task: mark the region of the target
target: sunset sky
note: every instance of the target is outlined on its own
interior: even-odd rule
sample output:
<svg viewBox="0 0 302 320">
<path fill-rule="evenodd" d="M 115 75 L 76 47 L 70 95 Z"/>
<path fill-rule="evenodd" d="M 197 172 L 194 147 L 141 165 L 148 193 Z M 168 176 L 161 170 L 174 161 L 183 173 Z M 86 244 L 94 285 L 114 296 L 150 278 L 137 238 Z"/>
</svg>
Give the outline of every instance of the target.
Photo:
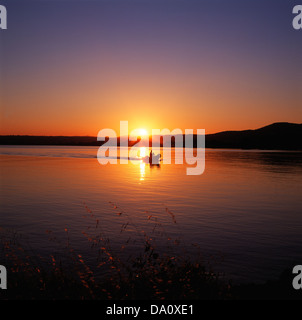
<svg viewBox="0 0 302 320">
<path fill-rule="evenodd" d="M 302 30 L 294 30 L 292 26 L 292 8 L 298 1 L 278 0 L 100 0 L 89 1 L 61 0 L 51 1 L 1 0 L 8 10 L 8 30 L 0 30 L 0 134 L 57 135 L 86 135 L 95 136 L 102 128 L 111 128 L 119 132 L 120 120 L 129 120 L 129 129 L 144 128 L 151 132 L 152 128 L 205 129 L 207 133 L 229 130 L 255 129 L 268 124 L 281 121 L 302 123 L 302 61 Z"/>
</svg>

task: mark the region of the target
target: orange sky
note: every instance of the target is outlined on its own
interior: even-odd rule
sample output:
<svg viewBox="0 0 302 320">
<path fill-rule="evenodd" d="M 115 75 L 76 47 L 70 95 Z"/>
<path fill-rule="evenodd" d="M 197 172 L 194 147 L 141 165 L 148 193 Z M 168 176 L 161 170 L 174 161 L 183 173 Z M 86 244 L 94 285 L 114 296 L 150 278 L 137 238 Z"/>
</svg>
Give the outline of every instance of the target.
<svg viewBox="0 0 302 320">
<path fill-rule="evenodd" d="M 190 83 L 186 78 L 180 79 L 164 79 L 162 83 L 154 81 L 149 77 L 143 82 L 139 76 L 129 77 L 126 84 L 116 79 L 103 90 L 98 90 L 97 85 L 102 80 L 97 78 L 86 83 L 80 79 L 72 83 L 67 79 L 62 79 L 57 86 L 56 79 L 38 80 L 23 84 L 17 95 L 13 95 L 14 87 L 11 93 L 5 96 L 4 103 L 5 107 L 1 109 L 1 134 L 58 135 L 85 135 L 96 136 L 99 130 L 106 128 L 113 128 L 119 135 L 119 125 L 121 120 L 127 120 L 129 124 L 129 131 L 135 128 L 144 128 L 151 132 L 152 128 L 157 129 L 167 128 L 171 130 L 175 128 L 186 129 L 206 129 L 207 134 L 227 130 L 235 130 L 254 129 L 275 122 L 281 121 L 296 122 L 302 119 L 301 110 L 299 106 L 300 99 L 297 94 L 290 95 L 290 91 L 275 95 L 275 86 L 262 88 L 255 79 L 253 83 L 244 83 L 246 75 L 250 79 L 256 75 L 250 71 L 244 74 L 235 74 L 229 83 L 225 72 L 220 76 L 221 84 L 214 79 L 211 87 L 207 88 L 207 79 L 200 78 L 197 83 Z"/>
<path fill-rule="evenodd" d="M 207 133 L 229 130 L 255 129 L 274 122 L 302 122 L 302 100 L 300 88 L 302 74 L 301 65 L 302 45 L 298 34 L 286 24 L 288 18 L 277 5 L 275 11 L 263 4 L 252 5 L 244 19 L 240 19 L 238 1 L 232 0 L 221 16 L 217 6 L 208 2 L 190 2 L 176 1 L 172 8 L 169 1 L 156 1 L 141 5 L 126 0 L 114 6 L 106 2 L 89 2 L 89 6 L 81 2 L 71 7 L 66 1 L 56 2 L 56 6 L 41 4 L 12 4 L 8 9 L 12 15 L 8 30 L 0 31 L 0 134 L 55 135 L 86 135 L 95 136 L 102 128 L 113 128 L 118 134 L 120 121 L 125 120 L 129 121 L 129 131 L 135 128 L 156 129 L 205 129 Z M 79 18 L 84 20 L 80 27 Z"/>
</svg>

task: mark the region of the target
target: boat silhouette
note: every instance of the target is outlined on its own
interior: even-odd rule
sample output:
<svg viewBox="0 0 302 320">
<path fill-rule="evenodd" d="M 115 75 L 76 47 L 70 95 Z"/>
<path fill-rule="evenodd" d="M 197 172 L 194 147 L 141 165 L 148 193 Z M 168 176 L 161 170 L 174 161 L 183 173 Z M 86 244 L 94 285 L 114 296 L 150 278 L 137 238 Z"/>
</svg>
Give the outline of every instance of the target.
<svg viewBox="0 0 302 320">
<path fill-rule="evenodd" d="M 158 165 L 160 163 L 161 159 L 161 154 L 159 154 L 155 155 L 154 153 L 150 152 L 150 156 L 146 156 L 142 158 L 143 162 L 145 163 L 149 163 L 151 165 Z"/>
</svg>

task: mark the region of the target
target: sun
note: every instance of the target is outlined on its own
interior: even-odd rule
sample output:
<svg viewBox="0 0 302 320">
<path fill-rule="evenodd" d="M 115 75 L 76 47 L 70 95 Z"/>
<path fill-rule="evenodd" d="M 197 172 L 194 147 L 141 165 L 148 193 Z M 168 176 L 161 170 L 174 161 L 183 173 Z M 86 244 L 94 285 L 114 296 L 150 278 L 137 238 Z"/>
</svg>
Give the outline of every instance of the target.
<svg viewBox="0 0 302 320">
<path fill-rule="evenodd" d="M 148 136 L 148 131 L 145 129 L 141 128 L 139 129 L 138 130 L 138 134 L 141 136 Z"/>
</svg>

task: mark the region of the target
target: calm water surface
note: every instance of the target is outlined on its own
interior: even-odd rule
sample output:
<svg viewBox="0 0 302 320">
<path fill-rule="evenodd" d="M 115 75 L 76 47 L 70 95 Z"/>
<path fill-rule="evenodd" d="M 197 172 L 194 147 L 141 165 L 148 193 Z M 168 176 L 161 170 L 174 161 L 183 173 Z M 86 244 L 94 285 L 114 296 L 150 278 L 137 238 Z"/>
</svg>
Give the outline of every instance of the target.
<svg viewBox="0 0 302 320">
<path fill-rule="evenodd" d="M 64 147 L 42 146 L 37 147 L 1 146 L 1 190 L 0 201 L 1 205 L 0 226 L 15 230 L 22 235 L 33 251 L 40 255 L 48 255 L 58 243 L 66 241 L 66 229 L 68 230 L 71 246 L 92 263 L 95 255 L 82 232 L 93 232 L 95 221 L 99 220 L 99 230 L 110 239 L 113 250 L 122 255 L 133 255 L 141 244 L 143 231 L 154 238 L 159 251 L 172 250 L 184 255 L 195 255 L 199 251 L 206 261 L 211 261 L 218 271 L 222 271 L 235 281 L 249 281 L 260 282 L 278 277 L 285 268 L 291 268 L 298 263 L 302 265 L 302 153 L 294 152 L 222 150 L 206 149 L 206 166 L 204 174 L 197 176 L 186 176 L 186 165 L 163 165 L 152 167 L 139 161 L 125 165 L 100 165 L 96 159 L 97 147 Z M 132 243 L 125 252 L 120 249 L 130 238 Z M 52 232 L 57 240 L 49 240 L 47 230 Z"/>
</svg>

